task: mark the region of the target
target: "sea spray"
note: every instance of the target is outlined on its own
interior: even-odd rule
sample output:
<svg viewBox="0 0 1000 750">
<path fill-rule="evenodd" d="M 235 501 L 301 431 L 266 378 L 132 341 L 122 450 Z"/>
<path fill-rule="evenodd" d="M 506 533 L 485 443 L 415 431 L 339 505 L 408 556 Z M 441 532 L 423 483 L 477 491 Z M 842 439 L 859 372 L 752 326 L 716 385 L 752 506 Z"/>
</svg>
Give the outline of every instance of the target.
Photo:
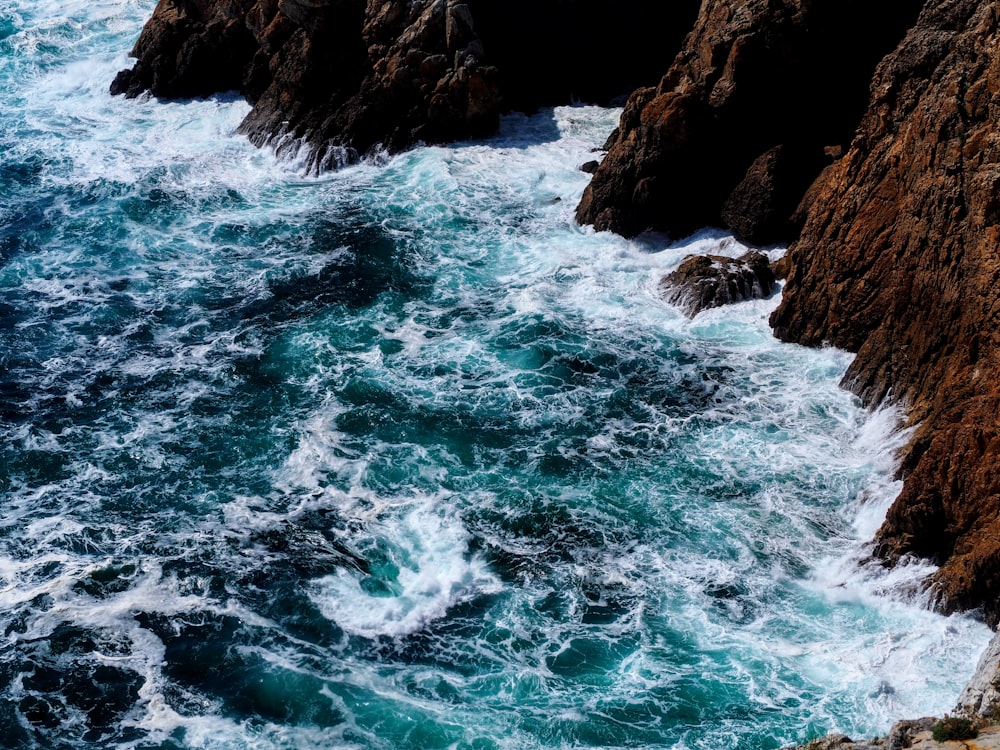
<svg viewBox="0 0 1000 750">
<path fill-rule="evenodd" d="M 175 103 L 113 99 L 105 91 L 151 7 L 111 1 L 97 4 L 20 4 L 2 21 L 0 71 L 10 105 L 2 114 L 0 277 L 1 432 L 0 587 L 2 734 L 7 747 L 280 747 L 313 748 L 773 747 L 829 730 L 875 735 L 899 717 L 948 710 L 989 634 L 978 622 L 929 613 L 893 575 L 859 565 L 865 544 L 894 492 L 895 415 L 867 413 L 837 385 L 850 356 L 778 344 L 765 322 L 777 300 L 753 301 L 688 319 L 659 299 L 658 280 L 692 251 L 740 255 L 740 243 L 712 229 L 675 244 L 659 236 L 632 242 L 576 226 L 572 211 L 589 176 L 577 171 L 614 126 L 619 112 L 579 106 L 508 118 L 492 140 L 411 151 L 389 160 L 313 177 L 234 135 L 247 104 L 228 98 Z"/>
</svg>

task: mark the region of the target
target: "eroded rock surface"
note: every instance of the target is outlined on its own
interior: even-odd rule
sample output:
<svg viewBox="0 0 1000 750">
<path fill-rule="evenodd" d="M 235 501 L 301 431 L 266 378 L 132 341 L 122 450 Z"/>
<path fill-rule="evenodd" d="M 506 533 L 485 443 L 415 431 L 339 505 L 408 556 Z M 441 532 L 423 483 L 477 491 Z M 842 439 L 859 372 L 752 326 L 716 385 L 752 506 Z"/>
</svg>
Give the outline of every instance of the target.
<svg viewBox="0 0 1000 750">
<path fill-rule="evenodd" d="M 981 607 L 994 626 L 1000 614 L 1000 298 L 1000 66 L 997 4 L 966 0 L 930 0 L 900 47 L 880 64 L 872 86 L 873 100 L 851 147 L 823 181 L 798 243 L 790 251 L 792 271 L 772 324 L 780 338 L 810 345 L 829 343 L 858 353 L 843 382 L 872 407 L 887 399 L 905 404 L 911 421 L 919 424 L 902 466 L 905 485 L 878 534 L 877 553 L 891 562 L 911 553 L 940 563 L 933 582 L 936 599 L 944 611 Z"/>
<path fill-rule="evenodd" d="M 938 720 L 931 718 L 897 722 L 887 736 L 868 740 L 854 740 L 842 734 L 829 735 L 789 750 L 1000 750 L 1000 727 L 989 723 L 979 728 L 976 737 L 964 740 L 936 741 L 933 737 L 932 727 Z"/>
<path fill-rule="evenodd" d="M 776 278 L 767 256 L 759 252 L 751 251 L 737 258 L 714 255 L 697 255 L 685 259 L 678 268 L 661 280 L 661 293 L 667 302 L 678 306 L 689 317 L 693 317 L 703 310 L 747 300 L 767 297 L 775 290 Z"/>
<path fill-rule="evenodd" d="M 273 144 L 288 152 L 306 143 L 314 170 L 339 166 L 376 146 L 397 152 L 418 142 L 438 143 L 490 133 L 496 128 L 500 112 L 581 101 L 606 102 L 660 76 L 664 65 L 662 49 L 672 55 L 697 12 L 698 0 L 678 0 L 669 4 L 605 0 L 514 0 L 501 4 L 484 0 L 161 0 L 132 52 L 139 59 L 133 68 L 120 73 L 111 86 L 112 93 L 136 96 L 146 91 L 163 98 L 199 97 L 230 90 L 240 91 L 255 105 L 240 128 L 256 145 Z"/>
<path fill-rule="evenodd" d="M 680 53 L 656 88 L 638 89 L 627 102 L 616 140 L 584 195 L 577 215 L 579 222 L 630 236 L 651 228 L 680 236 L 706 225 L 718 225 L 725 218 L 742 239 L 761 244 L 792 237 L 791 216 L 808 186 L 831 160 L 824 148 L 848 143 L 867 102 L 869 80 L 878 61 L 898 43 L 919 9 L 922 0 L 901 0 L 890 13 L 871 13 L 867 4 L 854 0 L 707 0 Z"/>
<path fill-rule="evenodd" d="M 996 634 L 992 639 L 988 647 L 981 656 L 977 669 L 959 697 L 956 712 L 966 716 L 978 716 L 996 718 L 1000 717 L 1000 634 Z"/>
</svg>

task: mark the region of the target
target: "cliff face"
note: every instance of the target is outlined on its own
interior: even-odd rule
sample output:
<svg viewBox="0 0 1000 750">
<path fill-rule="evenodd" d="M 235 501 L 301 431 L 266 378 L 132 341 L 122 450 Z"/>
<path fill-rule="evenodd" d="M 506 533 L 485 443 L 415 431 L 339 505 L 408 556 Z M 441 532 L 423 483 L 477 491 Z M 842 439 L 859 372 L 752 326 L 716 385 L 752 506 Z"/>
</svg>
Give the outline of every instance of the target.
<svg viewBox="0 0 1000 750">
<path fill-rule="evenodd" d="M 878 535 L 878 553 L 892 561 L 909 552 L 941 563 L 934 583 L 944 610 L 983 606 L 992 625 L 1000 618 L 1000 372 L 1000 252 L 1000 65 L 997 4 L 968 0 L 930 0 L 900 47 L 879 65 L 872 87 L 872 101 L 851 147 L 819 187 L 800 239 L 791 250 L 792 271 L 782 303 L 771 320 L 778 337 L 811 345 L 830 343 L 859 353 L 844 381 L 871 406 L 887 398 L 904 403 L 918 429 L 903 465 L 904 488 Z"/>
<path fill-rule="evenodd" d="M 115 78 L 111 93 L 135 96 L 145 91 L 164 98 L 198 97 L 229 90 L 239 90 L 255 105 L 240 129 L 257 145 L 272 143 L 288 150 L 306 142 L 313 169 L 333 168 L 378 145 L 395 152 L 419 142 L 443 142 L 492 132 L 502 111 L 565 103 L 575 99 L 604 102 L 658 76 L 667 62 L 658 51 L 666 48 L 672 54 L 697 11 L 697 0 L 658 4 L 627 0 L 512 0 L 501 6 L 491 0 L 222 0 L 161 0 L 132 52 L 138 63 Z"/>
<path fill-rule="evenodd" d="M 631 236 L 649 228 L 682 235 L 706 225 L 728 224 L 741 237 L 761 244 L 788 238 L 795 232 L 792 216 L 805 190 L 830 160 L 823 149 L 847 144 L 866 104 L 868 83 L 877 62 L 899 42 L 920 7 L 920 0 L 900 0 L 889 14 L 872 14 L 857 0 L 707 0 L 679 55 L 657 87 L 637 90 L 627 103 L 616 139 L 586 192 L 578 211 L 579 222 Z"/>
</svg>

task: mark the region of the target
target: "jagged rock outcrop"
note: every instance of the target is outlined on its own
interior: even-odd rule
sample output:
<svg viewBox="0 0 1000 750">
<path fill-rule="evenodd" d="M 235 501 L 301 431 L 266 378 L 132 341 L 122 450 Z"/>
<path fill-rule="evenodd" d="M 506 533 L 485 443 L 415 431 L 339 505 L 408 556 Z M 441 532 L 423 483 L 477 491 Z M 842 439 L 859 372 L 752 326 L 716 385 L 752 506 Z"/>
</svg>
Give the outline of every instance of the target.
<svg viewBox="0 0 1000 750">
<path fill-rule="evenodd" d="M 693 318 L 703 310 L 747 300 L 767 297 L 773 292 L 776 285 L 776 278 L 767 256 L 760 252 L 750 251 L 737 258 L 714 255 L 696 255 L 685 259 L 676 270 L 664 277 L 661 282 L 661 293 L 666 301 L 681 308 L 685 315 Z"/>
<path fill-rule="evenodd" d="M 772 324 L 778 337 L 810 345 L 832 344 L 858 353 L 843 382 L 872 407 L 887 399 L 905 404 L 910 420 L 919 425 L 902 463 L 903 489 L 878 534 L 877 553 L 891 562 L 910 553 L 941 564 L 933 582 L 938 604 L 945 611 L 981 607 L 994 627 L 1000 618 L 1000 244 L 1000 38 L 997 4 L 968 0 L 930 0 L 899 48 L 879 65 L 872 87 L 872 101 L 851 147 L 822 183 L 800 238 L 790 251 L 792 271 Z"/>
<path fill-rule="evenodd" d="M 335 167 L 378 145 L 395 152 L 419 142 L 437 143 L 489 133 L 496 128 L 501 111 L 567 103 L 574 100 L 606 101 L 658 77 L 664 66 L 659 50 L 674 50 L 697 11 L 697 0 L 653 4 L 630 0 L 512 0 L 502 4 L 484 0 L 161 0 L 133 50 L 138 63 L 115 78 L 111 93 L 135 96 L 146 91 L 164 98 L 196 97 L 229 90 L 239 90 L 255 105 L 240 128 L 256 145 L 275 144 L 282 150 L 293 150 L 306 143 L 314 170 Z"/>
<path fill-rule="evenodd" d="M 976 671 L 959 697 L 956 711 L 963 716 L 1000 718 L 1000 634 L 995 634 L 987 648 L 981 656 Z"/>
<path fill-rule="evenodd" d="M 867 102 L 868 83 L 877 62 L 901 40 L 923 0 L 900 0 L 890 13 L 873 13 L 860 0 L 707 0 L 681 51 L 657 88 L 638 89 L 626 104 L 618 134 L 582 200 L 577 215 L 579 222 L 630 236 L 650 228 L 681 236 L 701 227 L 726 221 L 742 238 L 760 244 L 791 238 L 795 229 L 791 218 L 807 187 L 831 160 L 824 148 L 848 143 Z"/>
<path fill-rule="evenodd" d="M 158 4 L 131 54 L 139 59 L 133 70 L 119 72 L 111 87 L 112 93 L 133 97 L 148 89 L 165 98 L 200 97 L 223 91 L 242 88 L 249 72 L 248 65 L 258 46 L 253 33 L 244 20 L 252 6 L 251 0 L 233 0 L 215 9 L 205 3 L 188 0 L 172 0 Z"/>
<path fill-rule="evenodd" d="M 133 96 L 145 90 L 166 98 L 204 95 L 232 89 L 242 91 L 255 105 L 240 128 L 258 146 L 275 140 L 292 149 L 302 140 L 312 145 L 311 164 L 318 169 L 337 166 L 378 144 L 395 151 L 419 141 L 437 142 L 489 132 L 496 126 L 501 101 L 494 68 L 485 63 L 482 43 L 475 34 L 469 5 L 455 0 L 365 2 L 343 0 L 161 0 L 132 53 L 140 59 L 131 71 L 124 71 L 113 81 L 112 92 Z"/>
<path fill-rule="evenodd" d="M 887 736 L 868 740 L 853 740 L 845 735 L 840 734 L 830 735 L 787 750 L 962 750 L 1000 750 L 1000 726 L 988 724 L 974 730 L 976 734 L 975 739 L 955 740 L 934 740 L 934 726 L 940 721 L 933 718 L 915 719 L 896 723 Z"/>
</svg>

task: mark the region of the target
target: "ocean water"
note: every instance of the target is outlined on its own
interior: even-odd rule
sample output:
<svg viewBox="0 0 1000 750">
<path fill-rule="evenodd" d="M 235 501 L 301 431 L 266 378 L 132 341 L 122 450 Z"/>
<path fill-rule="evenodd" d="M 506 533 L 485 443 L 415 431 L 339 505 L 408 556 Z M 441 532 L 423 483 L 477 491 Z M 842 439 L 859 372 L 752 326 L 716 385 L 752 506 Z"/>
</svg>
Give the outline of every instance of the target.
<svg viewBox="0 0 1000 750">
<path fill-rule="evenodd" d="M 892 452 L 906 440 L 891 409 L 870 415 L 837 386 L 850 355 L 779 344 L 766 325 L 777 299 L 746 303 L 688 320 L 659 299 L 658 280 L 690 252 L 741 253 L 742 246 L 714 229 L 672 244 L 660 236 L 633 242 L 576 226 L 572 213 L 589 176 L 577 170 L 614 127 L 618 111 L 579 106 L 508 118 L 492 140 L 425 149 L 318 177 L 233 134 L 248 105 L 233 97 L 178 103 L 110 98 L 106 89 L 152 8 L 150 0 L 5 0 L 0 6 L 0 690 L 1 748 L 432 748 L 530 750 L 538 748 L 773 748 L 835 730 L 862 737 L 884 732 L 895 719 L 949 710 L 990 634 L 971 618 L 932 615 L 913 584 L 928 570 L 917 563 L 891 572 L 865 563 L 866 545 L 895 493 Z"/>
</svg>

